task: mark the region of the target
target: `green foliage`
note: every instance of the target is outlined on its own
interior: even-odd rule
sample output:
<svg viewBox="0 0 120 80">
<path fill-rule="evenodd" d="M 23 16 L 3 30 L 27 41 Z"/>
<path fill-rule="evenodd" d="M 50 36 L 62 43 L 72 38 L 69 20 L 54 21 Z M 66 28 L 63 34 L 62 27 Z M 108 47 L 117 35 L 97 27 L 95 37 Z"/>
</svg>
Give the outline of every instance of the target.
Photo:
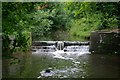
<svg viewBox="0 0 120 80">
<path fill-rule="evenodd" d="M 67 15 L 66 14 L 65 10 L 62 9 L 65 7 L 65 4 L 59 3 L 46 3 L 44 4 L 49 6 L 43 9 L 37 10 L 31 14 L 30 13 L 32 20 L 32 24 L 33 22 L 34 27 L 32 31 L 32 35 L 34 35 L 33 38 L 33 40 L 54 40 L 51 38 L 55 37 L 53 36 L 55 32 L 56 31 L 60 29 L 66 30 L 68 26 L 67 26 L 69 19 Z M 40 4 L 37 4 L 38 7 Z"/>
<path fill-rule="evenodd" d="M 65 40 L 84 40 L 84 39 L 89 37 L 91 31 L 97 30 L 108 29 L 114 29 L 118 27 L 120 23 L 120 21 L 118 20 L 120 17 L 118 14 L 119 13 L 118 9 L 119 7 L 119 3 L 114 3 L 116 2 L 111 3 L 103 2 L 59 2 L 50 3 L 52 2 L 32 2 L 28 3 L 16 2 L 10 2 L 12 3 L 7 2 L 6 3 L 2 3 L 2 23 L 3 29 L 2 27 L 3 37 L 3 51 L 7 51 L 11 53 L 14 52 L 17 47 L 19 47 L 24 50 L 27 50 L 30 45 L 30 32 L 32 32 L 32 36 L 33 40 L 58 40 L 56 39 Z M 11 42 L 9 38 L 10 35 L 14 35 L 15 37 L 14 43 L 12 44 L 13 48 L 12 46 L 11 48 Z"/>
<path fill-rule="evenodd" d="M 53 21 L 46 18 L 52 17 L 53 15 L 53 14 L 49 12 L 51 11 L 43 11 L 39 10 L 35 12 L 31 14 L 31 15 L 33 19 L 33 23 L 34 27 L 32 31 L 33 34 L 31 34 L 35 36 L 33 36 L 33 40 L 38 39 L 36 40 L 40 40 L 40 38 L 45 36 L 46 34 L 46 36 L 49 35 L 50 35 L 50 31 L 52 27 L 51 25 L 53 24 Z"/>
<path fill-rule="evenodd" d="M 75 38 L 79 37 L 78 38 L 77 40 L 81 40 L 82 38 L 82 41 L 85 37 L 89 37 L 90 36 L 90 32 L 96 30 L 98 26 L 99 27 L 101 24 L 101 19 L 100 21 L 101 15 L 99 14 L 95 14 L 90 17 L 89 15 L 87 18 L 84 18 L 73 20 L 72 19 L 70 31 L 71 36 L 73 36 Z"/>
<path fill-rule="evenodd" d="M 105 2 L 107 3 L 99 2 L 69 2 L 65 4 L 67 5 L 66 6 L 65 10 L 67 10 L 67 14 L 71 17 L 72 17 L 71 23 L 70 26 L 70 30 L 71 38 L 69 38 L 73 40 L 77 39 L 75 40 L 79 40 L 83 39 L 82 40 L 86 37 L 89 37 L 91 31 L 97 30 L 108 29 L 114 29 L 118 28 L 118 24 L 120 23 L 118 19 L 119 18 L 118 13 L 118 3 L 109 3 Z"/>
<path fill-rule="evenodd" d="M 17 47 L 21 48 L 21 50 L 28 50 L 28 46 L 31 46 L 28 43 L 30 39 L 29 40 L 30 36 L 31 35 L 27 34 L 30 33 L 31 26 L 29 26 L 29 18 L 27 14 L 28 12 L 32 11 L 33 8 L 31 6 L 34 4 L 32 3 L 14 3 L 16 2 L 11 3 L 7 2 L 8 3 L 2 3 L 2 29 L 3 35 L 2 33 L 3 39 L 3 50 L 2 50 L 4 54 L 2 55 L 6 54 L 6 56 L 10 55 L 12 53 L 16 50 Z M 15 37 L 14 41 L 11 45 L 10 35 L 14 35 Z M 25 33 L 26 31 L 27 33 Z"/>
<path fill-rule="evenodd" d="M 32 36 L 33 40 L 52 40 L 52 39 L 54 32 L 52 31 L 62 28 L 62 29 L 66 29 L 67 21 L 68 21 L 68 17 L 69 16 L 65 15 L 65 10 L 63 10 L 64 4 L 60 3 L 51 3 L 43 2 L 37 3 L 33 2 L 29 3 L 15 2 L 10 3 L 8 1 L 7 3 L 3 3 L 2 11 L 3 15 L 2 13 L 3 20 L 2 24 L 3 28 L 2 27 L 3 37 L 3 51 L 6 51 L 3 53 L 12 53 L 16 50 L 15 49 L 19 47 L 20 48 L 23 50 L 27 50 L 30 45 L 30 34 L 27 34 L 31 32 L 32 32 Z M 9 38 L 10 35 L 14 35 L 15 37 L 14 42 L 11 46 L 11 40 Z M 7 47 L 7 51 L 6 49 Z"/>
</svg>

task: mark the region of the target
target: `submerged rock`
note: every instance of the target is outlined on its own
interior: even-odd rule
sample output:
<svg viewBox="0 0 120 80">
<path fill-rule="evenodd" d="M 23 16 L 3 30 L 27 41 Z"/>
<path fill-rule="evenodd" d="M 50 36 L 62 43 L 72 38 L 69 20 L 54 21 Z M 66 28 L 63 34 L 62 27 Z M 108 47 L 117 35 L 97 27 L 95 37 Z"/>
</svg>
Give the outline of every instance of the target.
<svg viewBox="0 0 120 80">
<path fill-rule="evenodd" d="M 52 72 L 48 69 L 44 71 L 46 72 L 44 73 L 48 73 Z"/>
<path fill-rule="evenodd" d="M 55 74 L 51 69 L 53 68 L 49 68 L 40 72 L 40 76 L 36 78 L 46 77 L 49 77 L 54 75 Z"/>
</svg>

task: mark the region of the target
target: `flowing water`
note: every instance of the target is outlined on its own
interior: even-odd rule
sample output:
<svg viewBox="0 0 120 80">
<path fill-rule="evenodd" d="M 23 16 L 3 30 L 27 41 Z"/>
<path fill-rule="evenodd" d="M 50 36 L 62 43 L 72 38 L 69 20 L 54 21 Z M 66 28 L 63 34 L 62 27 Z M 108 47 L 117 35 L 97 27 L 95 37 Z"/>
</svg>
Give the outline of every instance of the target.
<svg viewBox="0 0 120 80">
<path fill-rule="evenodd" d="M 50 46 L 41 46 L 37 47 L 33 50 L 32 54 L 26 57 L 19 57 L 20 62 L 17 64 L 11 64 L 12 60 L 10 61 L 3 61 L 3 77 L 26 78 L 41 78 L 45 77 L 56 78 L 120 78 L 120 67 L 119 62 L 120 64 L 120 58 L 119 56 L 115 56 L 98 54 L 91 54 L 89 51 L 89 46 L 84 45 L 78 46 L 67 46 L 63 49 L 58 50 L 54 45 Z"/>
</svg>

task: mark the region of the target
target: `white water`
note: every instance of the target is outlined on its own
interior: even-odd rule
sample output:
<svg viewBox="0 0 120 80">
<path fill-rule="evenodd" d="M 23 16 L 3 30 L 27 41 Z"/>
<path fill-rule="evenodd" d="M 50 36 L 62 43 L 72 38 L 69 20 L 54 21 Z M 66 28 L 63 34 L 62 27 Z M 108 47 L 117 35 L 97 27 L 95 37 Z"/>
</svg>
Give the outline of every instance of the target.
<svg viewBox="0 0 120 80">
<path fill-rule="evenodd" d="M 59 77 L 60 78 L 66 78 L 71 76 L 74 75 L 74 76 L 72 77 L 77 78 L 77 74 L 75 77 L 74 73 L 84 73 L 85 74 L 83 69 L 81 69 L 83 68 L 79 69 L 75 67 L 74 68 L 72 67 L 67 67 L 63 69 L 56 69 L 52 70 L 48 73 L 44 72 L 46 71 L 44 70 L 40 72 L 41 75 L 36 78 L 48 77 L 52 77 L 51 76 L 55 78 Z M 84 78 L 84 76 L 81 76 L 81 78 Z"/>
<path fill-rule="evenodd" d="M 62 77 L 60 78 L 65 78 L 69 76 L 67 75 L 74 74 L 74 72 L 78 72 L 83 71 L 77 68 L 77 67 L 80 63 L 80 62 L 76 60 L 81 56 L 86 54 L 90 54 L 89 50 L 89 46 L 81 45 L 83 46 L 66 46 L 63 50 L 59 50 L 54 46 L 47 46 L 47 48 L 43 49 L 45 48 L 39 49 L 37 49 L 35 53 L 34 51 L 33 54 L 42 54 L 43 55 L 50 54 L 47 56 L 52 55 L 53 58 L 56 58 L 66 60 L 71 60 L 71 61 L 75 67 L 71 68 L 60 69 L 62 70 L 58 69 L 50 70 L 50 72 L 47 72 L 44 70 L 40 72 L 40 76 L 36 77 L 38 78 L 45 77 L 56 76 L 56 74 L 59 78 L 58 74 Z M 68 74 L 69 73 L 71 74 Z"/>
<path fill-rule="evenodd" d="M 58 49 L 53 45 L 51 46 L 33 46 L 33 50 L 34 50 L 36 51 L 32 52 L 32 54 L 36 54 L 47 53 L 52 53 L 56 51 Z"/>
<path fill-rule="evenodd" d="M 52 46 L 48 46 L 44 47 L 46 46 L 41 47 L 43 46 L 38 47 L 35 49 L 36 51 L 31 53 L 36 54 L 43 54 L 43 56 L 46 52 L 46 54 L 50 54 L 53 55 L 53 58 L 56 58 L 68 60 L 74 60 L 74 58 L 77 58 L 82 55 L 86 54 L 90 54 L 89 50 L 89 46 L 81 45 L 83 46 L 67 46 L 62 50 L 58 50 L 54 45 Z"/>
<path fill-rule="evenodd" d="M 54 52 L 53 53 L 54 56 L 52 57 L 57 58 L 68 60 L 68 59 L 73 60 L 75 59 L 73 58 L 76 58 L 84 54 L 90 54 L 89 50 L 89 46 L 68 46 L 66 47 L 62 50 L 58 50 Z"/>
</svg>

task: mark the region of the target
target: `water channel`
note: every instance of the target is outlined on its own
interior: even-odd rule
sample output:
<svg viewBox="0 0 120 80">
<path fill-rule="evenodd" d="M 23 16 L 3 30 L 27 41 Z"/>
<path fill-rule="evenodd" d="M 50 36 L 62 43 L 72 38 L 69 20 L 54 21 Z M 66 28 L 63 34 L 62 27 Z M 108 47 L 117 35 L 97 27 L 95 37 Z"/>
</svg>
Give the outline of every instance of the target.
<svg viewBox="0 0 120 80">
<path fill-rule="evenodd" d="M 14 78 L 45 78 L 43 77 L 52 78 L 120 78 L 120 64 L 119 66 L 120 61 L 120 57 L 115 55 L 96 54 L 91 54 L 89 51 L 89 45 L 85 45 L 77 46 L 78 45 L 71 46 L 67 46 L 62 49 L 59 50 L 53 45 L 49 46 L 39 46 L 39 49 L 37 49 L 32 52 L 27 53 L 27 56 L 23 56 L 19 57 L 19 63 L 15 63 L 11 62 L 14 60 L 3 60 L 2 68 L 3 70 L 3 78 L 7 77 Z"/>
</svg>

